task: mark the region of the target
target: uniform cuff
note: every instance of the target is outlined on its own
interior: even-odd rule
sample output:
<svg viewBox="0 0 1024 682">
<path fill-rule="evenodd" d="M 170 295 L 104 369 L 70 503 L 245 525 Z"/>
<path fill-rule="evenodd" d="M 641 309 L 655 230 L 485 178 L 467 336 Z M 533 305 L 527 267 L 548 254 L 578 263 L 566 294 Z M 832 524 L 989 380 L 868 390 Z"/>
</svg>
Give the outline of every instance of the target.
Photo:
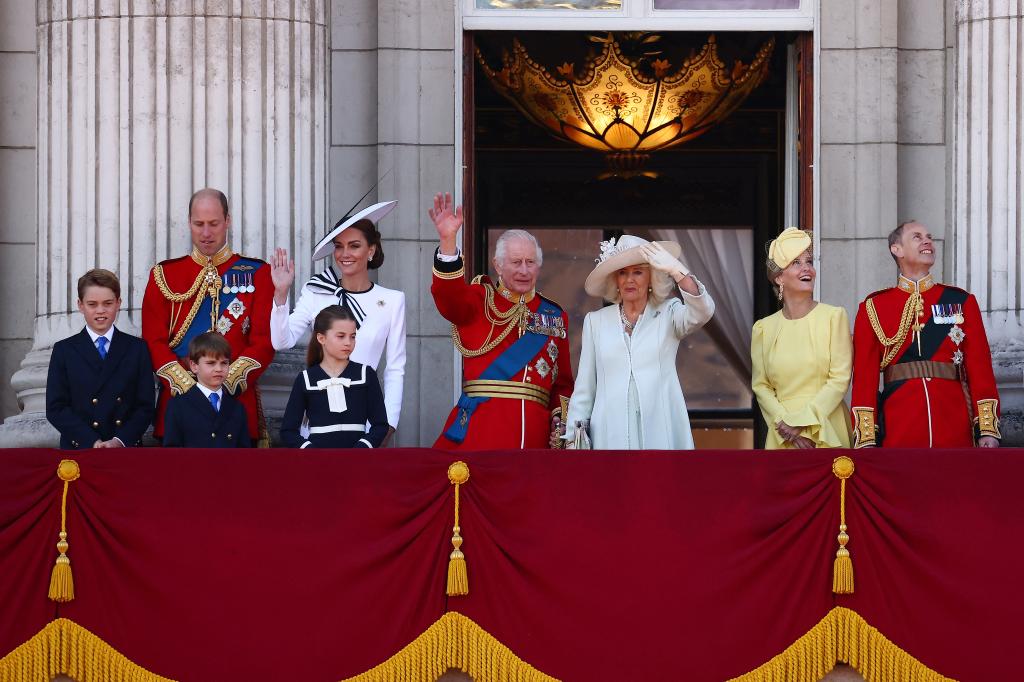
<svg viewBox="0 0 1024 682">
<path fill-rule="evenodd" d="M 435 255 L 433 261 L 433 275 L 441 279 L 456 279 L 463 278 L 465 274 L 464 263 L 460 252 L 454 256 L 441 254 L 438 247 L 435 251 Z"/>
</svg>

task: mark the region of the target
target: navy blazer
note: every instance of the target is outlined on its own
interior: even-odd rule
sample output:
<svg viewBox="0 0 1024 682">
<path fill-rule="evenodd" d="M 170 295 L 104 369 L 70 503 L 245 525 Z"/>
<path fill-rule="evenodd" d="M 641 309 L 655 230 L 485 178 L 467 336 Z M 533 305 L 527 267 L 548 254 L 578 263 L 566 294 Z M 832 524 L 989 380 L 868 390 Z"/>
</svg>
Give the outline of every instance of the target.
<svg viewBox="0 0 1024 682">
<path fill-rule="evenodd" d="M 60 447 L 64 449 L 90 449 L 96 441 L 118 437 L 126 447 L 140 446 L 143 435 L 153 420 L 155 409 L 155 381 L 147 345 L 142 339 L 120 331 L 115 327 L 106 358 L 102 359 L 86 329 L 54 344 L 50 360 L 46 388 L 46 415 L 48 420 L 60 433 Z"/>
<path fill-rule="evenodd" d="M 251 447 L 246 411 L 243 405 L 229 394 L 226 389 L 222 390 L 219 410 L 215 410 L 197 384 L 183 394 L 170 399 L 165 415 L 163 443 L 164 447 L 219 448 Z"/>
</svg>

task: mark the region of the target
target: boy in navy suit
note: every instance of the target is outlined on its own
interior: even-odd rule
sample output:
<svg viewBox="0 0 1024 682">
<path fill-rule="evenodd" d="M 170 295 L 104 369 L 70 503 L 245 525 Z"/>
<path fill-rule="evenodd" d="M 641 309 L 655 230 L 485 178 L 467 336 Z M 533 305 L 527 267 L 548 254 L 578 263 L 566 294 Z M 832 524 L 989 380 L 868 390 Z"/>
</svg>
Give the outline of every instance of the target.
<svg viewBox="0 0 1024 682">
<path fill-rule="evenodd" d="M 194 338 L 188 345 L 190 368 L 196 379 L 196 384 L 186 392 L 170 399 L 165 416 L 163 446 L 170 447 L 216 448 L 252 447 L 245 407 L 222 388 L 231 364 L 231 346 L 219 332 L 209 331 Z"/>
<path fill-rule="evenodd" d="M 78 307 L 87 324 L 81 332 L 56 343 L 52 350 L 46 387 L 46 413 L 48 421 L 60 432 L 60 448 L 74 449 L 140 446 L 142 437 L 152 421 L 155 409 L 155 382 L 147 346 L 141 339 L 118 330 L 114 325 L 121 304 L 119 280 L 111 271 L 93 268 L 78 280 Z"/>
</svg>

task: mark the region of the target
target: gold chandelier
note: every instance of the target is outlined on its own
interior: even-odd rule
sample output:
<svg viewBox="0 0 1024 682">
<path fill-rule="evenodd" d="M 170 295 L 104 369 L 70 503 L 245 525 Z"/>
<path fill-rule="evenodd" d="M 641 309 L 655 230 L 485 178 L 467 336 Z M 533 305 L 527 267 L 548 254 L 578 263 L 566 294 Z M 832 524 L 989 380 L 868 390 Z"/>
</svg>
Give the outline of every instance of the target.
<svg viewBox="0 0 1024 682">
<path fill-rule="evenodd" d="M 501 68 L 491 69 L 479 49 L 475 52 L 483 70 L 497 91 L 513 103 L 527 118 L 559 138 L 595 150 L 606 152 L 613 171 L 631 171 L 642 165 L 652 151 L 680 144 L 698 137 L 731 114 L 766 77 L 774 44 L 774 37 L 762 45 L 749 66 L 737 61 L 730 70 L 718 57 L 716 40 L 713 34 L 699 52 L 684 60 L 677 70 L 667 59 L 652 59 L 644 69 L 639 61 L 626 57 L 614 35 L 608 34 L 599 53 L 586 62 L 582 76 L 577 76 L 575 65 L 567 62 L 556 68 L 557 76 L 532 59 L 519 41 L 514 39 L 511 54 L 505 52 Z"/>
</svg>

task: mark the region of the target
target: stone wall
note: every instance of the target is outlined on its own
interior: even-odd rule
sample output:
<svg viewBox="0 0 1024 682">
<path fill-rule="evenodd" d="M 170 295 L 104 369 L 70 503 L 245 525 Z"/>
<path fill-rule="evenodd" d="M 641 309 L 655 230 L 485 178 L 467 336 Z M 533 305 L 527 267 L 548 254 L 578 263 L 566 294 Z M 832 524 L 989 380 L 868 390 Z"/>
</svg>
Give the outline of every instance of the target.
<svg viewBox="0 0 1024 682">
<path fill-rule="evenodd" d="M 0 300 L 0 420 L 19 412 L 20 408 L 10 381 L 32 344 L 36 288 L 36 102 L 37 96 L 35 11 L 32 3 L 26 2 L 0 2 L 0 206 L 4 207 L 0 215 L 0 289 L 6 293 Z"/>
</svg>

